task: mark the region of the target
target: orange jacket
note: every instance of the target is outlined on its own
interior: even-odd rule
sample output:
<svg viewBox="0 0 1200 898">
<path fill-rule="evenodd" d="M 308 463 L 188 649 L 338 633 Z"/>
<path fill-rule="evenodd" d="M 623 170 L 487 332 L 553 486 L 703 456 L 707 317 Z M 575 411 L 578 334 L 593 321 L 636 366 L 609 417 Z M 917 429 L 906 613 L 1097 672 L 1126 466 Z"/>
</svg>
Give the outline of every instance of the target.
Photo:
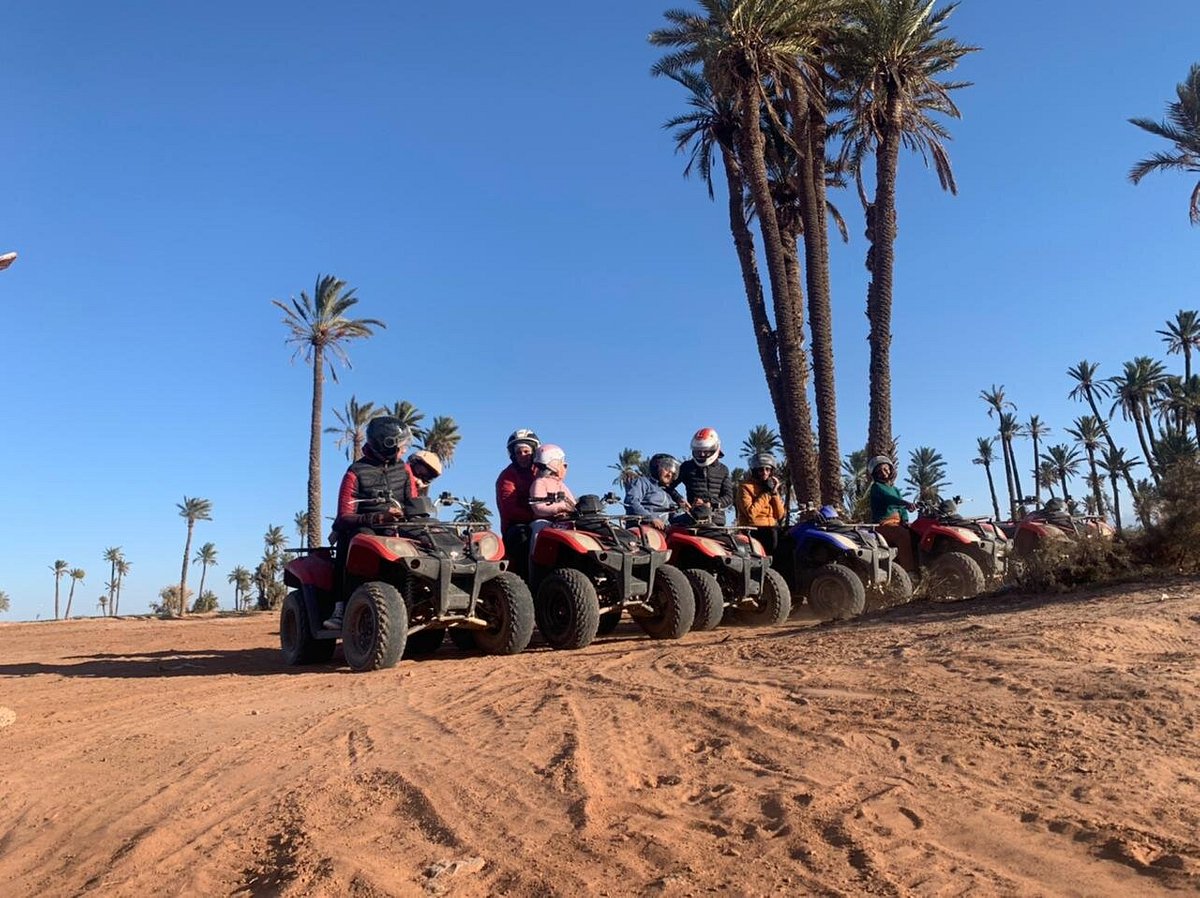
<svg viewBox="0 0 1200 898">
<path fill-rule="evenodd" d="M 738 524 L 744 526 L 775 526 L 785 517 L 785 509 L 782 499 L 775 493 L 769 492 L 764 484 L 752 479 L 746 479 L 738 487 L 736 503 Z"/>
</svg>

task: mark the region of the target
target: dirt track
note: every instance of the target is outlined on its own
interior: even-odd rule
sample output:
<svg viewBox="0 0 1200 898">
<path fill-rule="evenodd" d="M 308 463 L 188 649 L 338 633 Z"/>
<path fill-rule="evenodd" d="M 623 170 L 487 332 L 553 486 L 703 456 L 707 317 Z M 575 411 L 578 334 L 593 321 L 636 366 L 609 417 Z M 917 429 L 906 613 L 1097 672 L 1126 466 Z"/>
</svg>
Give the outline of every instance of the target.
<svg viewBox="0 0 1200 898">
<path fill-rule="evenodd" d="M 1197 738 L 1200 586 L 1173 584 L 1047 601 L 1011 598 L 908 609 L 850 624 L 692 634 L 680 643 L 650 643 L 628 625 L 581 653 L 535 649 L 510 659 L 464 656 L 447 645 L 436 657 L 369 676 L 329 669 L 281 669 L 273 616 L 164 622 L 143 620 L 0 625 L 0 891 L 5 895 L 566 895 L 1122 895 L 1200 891 L 1200 742 Z"/>
</svg>

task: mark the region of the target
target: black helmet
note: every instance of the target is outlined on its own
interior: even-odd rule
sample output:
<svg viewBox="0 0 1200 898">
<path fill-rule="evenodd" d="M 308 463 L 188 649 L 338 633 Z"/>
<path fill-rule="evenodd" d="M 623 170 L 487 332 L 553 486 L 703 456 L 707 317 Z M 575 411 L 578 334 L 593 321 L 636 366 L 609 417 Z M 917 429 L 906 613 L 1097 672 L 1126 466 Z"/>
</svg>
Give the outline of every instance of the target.
<svg viewBox="0 0 1200 898">
<path fill-rule="evenodd" d="M 395 460 L 406 450 L 411 439 L 411 431 L 400 419 L 390 416 L 381 416 L 369 420 L 366 431 L 366 442 L 374 454 L 384 460 Z"/>
<path fill-rule="evenodd" d="M 666 453 L 657 453 L 650 458 L 648 466 L 651 476 L 657 480 L 661 480 L 662 475 L 669 471 L 677 477 L 680 469 L 680 463 L 678 459 L 671 455 Z"/>
<path fill-rule="evenodd" d="M 773 469 L 778 469 L 778 464 L 775 458 L 769 453 L 760 453 L 753 456 L 749 466 L 751 471 L 757 470 L 769 467 Z"/>
<path fill-rule="evenodd" d="M 536 450 L 540 445 L 540 440 L 537 434 L 531 429 L 516 429 L 508 438 L 506 446 L 511 461 L 513 458 L 513 451 L 516 446 L 520 444 L 528 445 L 532 450 Z"/>
<path fill-rule="evenodd" d="M 1062 500 L 1056 497 L 1052 497 L 1043 505 L 1043 511 L 1047 513 L 1061 513 L 1064 507 Z"/>
</svg>

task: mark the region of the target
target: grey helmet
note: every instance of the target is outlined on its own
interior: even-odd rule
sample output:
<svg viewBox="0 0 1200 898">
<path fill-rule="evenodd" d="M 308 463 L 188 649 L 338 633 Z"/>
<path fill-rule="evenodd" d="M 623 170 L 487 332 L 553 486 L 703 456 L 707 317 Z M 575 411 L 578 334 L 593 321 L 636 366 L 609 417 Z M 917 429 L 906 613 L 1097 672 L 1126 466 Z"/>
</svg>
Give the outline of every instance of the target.
<svg viewBox="0 0 1200 898">
<path fill-rule="evenodd" d="M 529 446 L 534 452 L 541 444 L 539 437 L 533 430 L 521 428 L 514 431 L 508 438 L 506 446 L 511 461 L 513 458 L 513 451 L 516 446 L 520 444 L 524 444 Z"/>
<path fill-rule="evenodd" d="M 777 460 L 769 453 L 760 453 L 753 456 L 750 461 L 749 466 L 751 471 L 767 468 L 771 468 L 777 470 L 779 466 Z"/>
</svg>

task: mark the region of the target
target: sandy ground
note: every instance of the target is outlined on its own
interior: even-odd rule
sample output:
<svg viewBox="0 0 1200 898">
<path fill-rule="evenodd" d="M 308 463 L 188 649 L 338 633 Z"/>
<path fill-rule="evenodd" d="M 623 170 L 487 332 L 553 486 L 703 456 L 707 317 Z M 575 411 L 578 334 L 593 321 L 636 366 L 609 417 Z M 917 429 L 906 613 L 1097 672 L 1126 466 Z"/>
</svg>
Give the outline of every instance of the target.
<svg viewBox="0 0 1200 898">
<path fill-rule="evenodd" d="M 210 618 L 178 622 L 97 620 L 0 626 L 0 893 L 6 895 L 528 895 L 1139 895 L 1200 891 L 1199 585 L 1174 582 L 1050 600 L 1015 597 L 909 608 L 839 626 L 791 623 L 777 630 L 722 630 L 654 644 L 628 624 L 583 652 L 558 653 L 536 646 L 517 658 L 469 657 L 447 646 L 433 658 L 365 676 L 334 667 L 296 670 L 281 668 L 274 617 Z"/>
</svg>

